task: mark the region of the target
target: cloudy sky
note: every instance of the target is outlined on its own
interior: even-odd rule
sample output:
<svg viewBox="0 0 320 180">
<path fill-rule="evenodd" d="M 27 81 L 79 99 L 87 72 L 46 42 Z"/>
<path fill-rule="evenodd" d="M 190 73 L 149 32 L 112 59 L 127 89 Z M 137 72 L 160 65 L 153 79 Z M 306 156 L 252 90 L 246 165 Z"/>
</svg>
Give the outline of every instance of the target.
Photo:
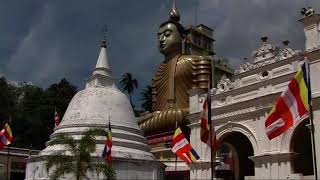
<svg viewBox="0 0 320 180">
<path fill-rule="evenodd" d="M 119 79 L 124 72 L 131 72 L 138 80 L 141 88 L 151 83 L 152 74 L 157 68 L 163 57 L 157 50 L 157 33 L 159 24 L 167 19 L 172 0 L 51 0 L 1 0 L 0 13 L 0 74 L 4 74 L 9 80 L 30 81 L 43 88 L 65 77 L 80 89 L 84 87 L 85 81 L 90 75 L 98 57 L 100 41 L 103 37 L 103 27 L 108 24 L 109 30 L 107 34 L 109 60 L 115 77 Z M 214 35 L 215 41 L 214 46 L 217 57 L 230 59 L 233 66 L 237 68 L 244 56 L 250 58 L 252 51 L 258 48 L 261 43 L 260 39 L 261 35 L 267 35 L 270 42 L 280 45 L 283 40 L 290 40 L 291 47 L 295 49 L 304 49 L 304 43 L 303 27 L 297 20 L 301 18 L 300 9 L 310 5 L 320 12 L 320 0 L 198 0 L 198 23 L 203 23 L 215 30 Z M 181 21 L 183 25 L 190 25 L 195 23 L 195 0 L 176 0 L 177 7 L 181 15 Z M 137 102 L 139 90 L 135 93 L 135 102 Z"/>
</svg>

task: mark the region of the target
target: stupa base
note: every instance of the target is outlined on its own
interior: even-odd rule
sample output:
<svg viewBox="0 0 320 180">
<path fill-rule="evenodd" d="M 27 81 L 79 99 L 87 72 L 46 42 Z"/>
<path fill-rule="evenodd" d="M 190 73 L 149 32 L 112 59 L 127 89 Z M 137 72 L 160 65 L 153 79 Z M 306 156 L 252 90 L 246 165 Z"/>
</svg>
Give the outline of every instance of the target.
<svg viewBox="0 0 320 180">
<path fill-rule="evenodd" d="M 164 171 L 165 165 L 159 161 L 153 160 L 128 159 L 125 158 L 114 158 L 112 166 L 116 173 L 116 179 L 131 179 L 129 180 L 135 179 L 139 180 L 142 179 L 155 180 L 164 179 Z M 46 156 L 37 156 L 28 159 L 26 170 L 26 176 L 25 180 L 49 180 L 52 172 L 52 168 L 49 172 L 46 171 L 45 162 Z M 88 172 L 87 177 L 91 180 L 102 180 L 106 178 L 100 173 L 99 175 L 95 173 Z M 58 180 L 70 180 L 76 178 L 71 174 L 66 174 Z M 96 161 L 100 163 L 105 163 L 102 158 L 95 158 Z"/>
</svg>

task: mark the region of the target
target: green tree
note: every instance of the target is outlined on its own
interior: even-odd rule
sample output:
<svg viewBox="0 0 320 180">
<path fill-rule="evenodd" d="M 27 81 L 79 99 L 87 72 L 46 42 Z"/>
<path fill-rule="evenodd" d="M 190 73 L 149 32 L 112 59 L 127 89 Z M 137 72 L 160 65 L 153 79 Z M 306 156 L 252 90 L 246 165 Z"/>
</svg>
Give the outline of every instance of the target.
<svg viewBox="0 0 320 180">
<path fill-rule="evenodd" d="M 58 83 L 55 83 L 51 85 L 50 85 L 48 89 L 46 89 L 45 94 L 46 103 L 55 107 L 51 107 L 53 112 L 56 107 L 58 110 L 58 114 L 59 112 L 60 117 L 62 117 L 70 102 L 73 97 L 77 92 L 77 88 L 64 78 Z"/>
<path fill-rule="evenodd" d="M 35 148 L 40 149 L 44 147 L 46 141 L 49 140 L 49 134 L 46 128 L 46 124 L 43 118 L 43 97 L 44 93 L 42 88 L 28 85 L 18 88 L 20 92 L 19 99 L 17 106 L 19 110 L 12 117 L 12 128 L 14 139 L 13 146 L 22 147 L 29 147 L 32 143 Z"/>
<path fill-rule="evenodd" d="M 17 98 L 14 91 L 14 87 L 7 83 L 6 79 L 4 77 L 0 77 L 0 117 L 2 122 L 8 120 L 10 115 L 12 115 L 16 110 L 15 105 L 16 107 Z M 1 126 L 2 124 L 2 123 L 0 124 Z"/>
<path fill-rule="evenodd" d="M 53 132 L 54 124 L 54 112 L 56 107 L 58 112 L 61 120 L 69 103 L 74 95 L 77 91 L 75 86 L 74 86 L 65 79 L 62 79 L 59 83 L 55 83 L 51 85 L 45 90 L 36 86 L 31 85 L 27 85 L 19 87 L 16 87 L 16 93 L 18 97 L 17 106 L 17 112 L 12 115 L 12 128 L 14 139 L 13 146 L 20 147 L 28 147 L 32 144 L 35 149 L 43 149 L 45 146 L 45 144 L 49 139 L 50 134 Z"/>
<path fill-rule="evenodd" d="M 75 86 L 70 83 L 65 79 L 62 79 L 59 83 L 55 83 L 51 85 L 45 90 L 39 87 L 25 83 L 16 83 L 16 85 L 10 85 L 4 77 L 0 77 L 0 128 L 2 128 L 3 122 L 9 120 L 10 115 L 12 118 L 11 128 L 13 132 L 14 140 L 11 146 L 28 148 L 32 144 L 33 147 L 37 149 L 42 149 L 45 147 L 45 143 L 49 140 L 49 135 L 53 132 L 54 122 L 53 120 L 55 107 L 56 107 L 60 117 L 60 120 L 62 118 L 73 96 L 76 94 L 77 90 Z"/>
<path fill-rule="evenodd" d="M 54 169 L 51 178 L 55 180 L 65 174 L 73 174 L 76 180 L 80 180 L 86 178 L 86 174 L 88 171 L 94 173 L 103 173 L 107 179 L 111 179 L 115 178 L 115 173 L 113 169 L 108 165 L 104 163 L 100 163 L 94 162 L 90 154 L 94 152 L 96 148 L 95 140 L 95 136 L 107 136 L 107 132 L 103 129 L 99 128 L 91 128 L 83 134 L 80 140 L 75 140 L 70 136 L 66 134 L 60 134 L 55 138 L 48 142 L 49 145 L 63 145 L 65 148 L 65 150 L 58 151 L 51 155 L 47 157 L 46 168 L 48 172 L 50 168 L 54 167 Z"/>
<path fill-rule="evenodd" d="M 143 89 L 142 90 L 140 95 L 141 95 L 140 101 L 142 101 L 141 107 L 144 108 L 145 111 L 147 111 L 151 112 L 152 108 L 152 87 L 149 85 L 148 85 Z"/>
<path fill-rule="evenodd" d="M 122 79 L 121 79 L 120 83 L 124 91 L 126 91 L 129 96 L 130 103 L 134 109 L 134 107 L 132 103 L 132 94 L 135 88 L 138 88 L 138 83 L 136 79 L 134 78 L 133 77 L 131 73 L 126 73 L 122 75 Z"/>
<path fill-rule="evenodd" d="M 73 97 L 77 92 L 77 88 L 68 81 L 66 79 L 62 79 L 59 83 L 55 83 L 49 86 L 44 92 L 43 102 L 42 106 L 41 106 L 44 113 L 42 115 L 43 120 L 44 120 L 47 125 L 46 129 L 51 132 L 53 131 L 54 125 L 54 120 L 53 122 L 55 108 L 56 109 L 59 115 L 61 121 L 70 102 Z"/>
</svg>

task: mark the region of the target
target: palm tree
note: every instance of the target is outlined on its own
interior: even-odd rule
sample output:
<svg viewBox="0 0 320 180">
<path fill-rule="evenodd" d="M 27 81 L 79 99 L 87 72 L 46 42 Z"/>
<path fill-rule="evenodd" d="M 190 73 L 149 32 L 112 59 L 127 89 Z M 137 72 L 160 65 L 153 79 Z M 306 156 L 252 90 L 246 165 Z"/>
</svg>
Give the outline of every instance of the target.
<svg viewBox="0 0 320 180">
<path fill-rule="evenodd" d="M 94 152 L 96 148 L 95 140 L 95 136 L 107 136 L 107 132 L 103 129 L 99 128 L 91 128 L 82 135 L 81 139 L 77 140 L 73 139 L 71 136 L 64 133 L 60 134 L 52 140 L 47 143 L 51 146 L 56 145 L 63 145 L 65 148 L 65 150 L 58 151 L 51 155 L 47 157 L 46 168 L 48 172 L 50 168 L 55 167 L 51 176 L 52 179 L 55 180 L 65 174 L 74 174 L 76 180 L 80 180 L 83 178 L 87 178 L 86 174 L 88 171 L 99 174 L 100 173 L 104 174 L 107 179 L 113 179 L 115 176 L 115 172 L 110 166 L 105 163 L 100 163 L 94 162 L 90 154 Z"/>
<path fill-rule="evenodd" d="M 124 91 L 126 91 L 129 96 L 130 104 L 131 104 L 133 108 L 134 107 L 132 103 L 132 101 L 131 97 L 133 92 L 135 88 L 138 88 L 138 83 L 136 79 L 134 78 L 133 77 L 131 73 L 126 73 L 122 75 L 122 78 L 120 82 L 122 87 Z"/>
<path fill-rule="evenodd" d="M 145 111 L 147 111 L 151 112 L 152 106 L 152 87 L 149 85 L 148 85 L 142 90 L 141 95 L 140 101 L 144 101 L 143 102 L 141 105 L 142 109 L 143 107 Z"/>
</svg>

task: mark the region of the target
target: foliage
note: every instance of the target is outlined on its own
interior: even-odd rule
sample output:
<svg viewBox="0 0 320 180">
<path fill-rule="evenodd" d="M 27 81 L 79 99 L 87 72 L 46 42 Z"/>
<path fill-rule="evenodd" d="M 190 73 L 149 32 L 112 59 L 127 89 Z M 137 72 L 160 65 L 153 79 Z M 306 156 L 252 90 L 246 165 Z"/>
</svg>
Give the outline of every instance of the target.
<svg viewBox="0 0 320 180">
<path fill-rule="evenodd" d="M 129 96 L 130 103 L 132 106 L 134 110 L 134 105 L 132 103 L 132 94 L 135 88 L 138 88 L 138 81 L 133 77 L 131 73 L 126 73 L 122 75 L 122 79 L 121 79 L 120 83 L 124 91 L 126 91 Z"/>
<path fill-rule="evenodd" d="M 8 83 L 6 79 L 2 77 L 0 80 L 0 123 L 2 123 L 9 120 L 10 115 L 12 118 L 11 127 L 13 132 L 14 140 L 12 146 L 28 148 L 32 144 L 33 147 L 37 149 L 43 149 L 45 146 L 45 142 L 49 140 L 49 135 L 53 132 L 54 122 L 53 120 L 55 107 L 56 108 L 61 119 L 71 99 L 77 91 L 76 87 L 70 83 L 66 79 L 62 79 L 59 83 L 52 84 L 48 89 L 43 89 L 39 87 L 32 85 L 15 86 Z"/>
<path fill-rule="evenodd" d="M 94 152 L 96 148 L 95 140 L 95 136 L 107 136 L 107 132 L 103 129 L 99 128 L 91 128 L 83 134 L 80 140 L 75 140 L 70 136 L 66 134 L 60 134 L 52 140 L 47 143 L 50 145 L 63 145 L 65 148 L 65 150 L 57 151 L 52 155 L 48 156 L 46 166 L 48 172 L 50 168 L 54 167 L 54 169 L 51 178 L 55 180 L 61 176 L 69 173 L 74 174 L 77 180 L 87 178 L 85 174 L 89 171 L 93 173 L 103 173 L 107 179 L 114 179 L 115 173 L 113 169 L 108 165 L 104 163 L 98 163 L 94 162 L 90 154 Z"/>
<path fill-rule="evenodd" d="M 147 111 L 151 112 L 152 106 L 152 87 L 149 85 L 148 85 L 142 90 L 140 95 L 141 95 L 140 101 L 143 101 L 141 105 L 142 109 L 143 107 L 145 111 Z"/>
<path fill-rule="evenodd" d="M 0 117 L 2 117 L 6 118 L 7 121 L 12 112 L 16 111 L 15 104 L 17 100 L 17 96 L 15 94 L 13 87 L 9 85 L 4 77 L 1 77 L 0 80 Z"/>
</svg>

